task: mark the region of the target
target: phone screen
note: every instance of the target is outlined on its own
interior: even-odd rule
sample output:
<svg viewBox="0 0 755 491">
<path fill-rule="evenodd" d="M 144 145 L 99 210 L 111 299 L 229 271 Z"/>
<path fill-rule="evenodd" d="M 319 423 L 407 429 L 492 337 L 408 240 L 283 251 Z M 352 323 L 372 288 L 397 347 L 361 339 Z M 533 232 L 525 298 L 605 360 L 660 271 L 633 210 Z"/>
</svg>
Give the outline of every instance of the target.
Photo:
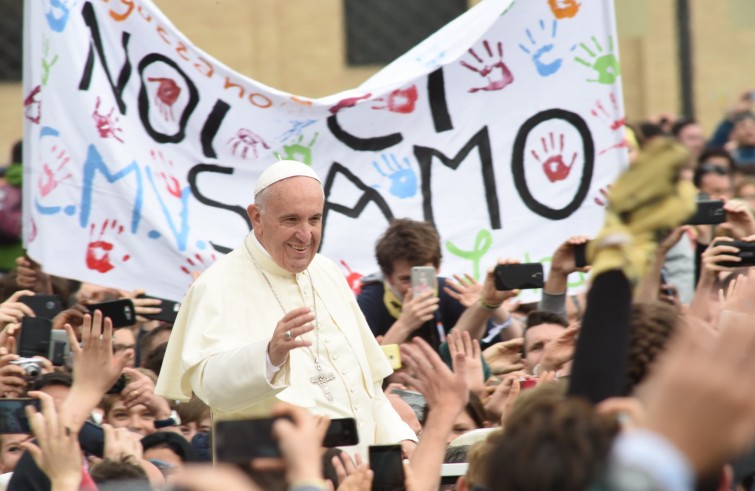
<svg viewBox="0 0 755 491">
<path fill-rule="evenodd" d="M 432 291 L 436 296 L 438 291 L 436 272 L 435 268 L 431 266 L 416 266 L 411 268 L 411 276 L 412 292 L 414 297 L 422 294 L 428 291 Z"/>
<path fill-rule="evenodd" d="M 55 295 L 29 295 L 27 296 L 23 296 L 18 299 L 18 301 L 29 306 L 36 316 L 42 318 L 51 319 L 56 315 L 62 311 L 62 305 L 59 297 Z"/>
<path fill-rule="evenodd" d="M 369 463 L 374 475 L 372 487 L 372 491 L 402 491 L 405 489 L 404 484 L 404 475 L 402 454 L 400 445 L 379 445 L 379 446 L 369 446 Z"/>
<path fill-rule="evenodd" d="M 40 409 L 40 401 L 37 399 L 0 399 L 0 434 L 7 434 L 31 433 L 31 429 L 28 422 L 25 411 L 25 406 L 32 405 L 38 410 Z"/>
<path fill-rule="evenodd" d="M 124 327 L 133 325 L 136 321 L 135 316 L 135 309 L 133 303 L 130 299 L 121 299 L 119 300 L 111 301 L 88 305 L 86 307 L 92 314 L 96 310 L 100 310 L 103 316 L 110 318 L 114 328 Z"/>
<path fill-rule="evenodd" d="M 272 429 L 275 418 L 264 418 L 258 419 L 219 421 L 215 423 L 213 438 L 216 459 L 220 462 L 246 463 L 255 458 L 278 458 L 282 456 L 278 444 L 273 435 Z"/>
<path fill-rule="evenodd" d="M 359 442 L 358 433 L 355 418 L 340 418 L 331 420 L 323 441 L 323 446 L 329 448 L 333 447 L 357 445 Z"/>
<path fill-rule="evenodd" d="M 495 285 L 497 290 L 506 291 L 518 289 L 535 289 L 544 287 L 544 275 L 543 268 L 541 263 L 525 263 L 517 264 L 497 265 L 494 270 L 495 278 Z"/>
<path fill-rule="evenodd" d="M 18 354 L 22 357 L 33 357 L 35 356 L 48 357 L 51 337 L 52 325 L 51 320 L 37 317 L 23 317 L 22 320 L 18 344 Z"/>
</svg>

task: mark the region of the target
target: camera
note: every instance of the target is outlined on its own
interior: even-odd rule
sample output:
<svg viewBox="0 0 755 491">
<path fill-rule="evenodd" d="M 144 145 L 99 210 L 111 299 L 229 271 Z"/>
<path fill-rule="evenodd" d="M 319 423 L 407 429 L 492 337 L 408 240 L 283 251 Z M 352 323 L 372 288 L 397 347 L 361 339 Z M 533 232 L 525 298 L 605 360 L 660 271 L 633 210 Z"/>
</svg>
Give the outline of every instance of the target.
<svg viewBox="0 0 755 491">
<path fill-rule="evenodd" d="M 42 366 L 37 359 L 30 358 L 22 358 L 10 362 L 11 364 L 19 366 L 25 371 L 26 377 L 30 379 L 34 379 L 38 377 L 42 372 Z"/>
</svg>

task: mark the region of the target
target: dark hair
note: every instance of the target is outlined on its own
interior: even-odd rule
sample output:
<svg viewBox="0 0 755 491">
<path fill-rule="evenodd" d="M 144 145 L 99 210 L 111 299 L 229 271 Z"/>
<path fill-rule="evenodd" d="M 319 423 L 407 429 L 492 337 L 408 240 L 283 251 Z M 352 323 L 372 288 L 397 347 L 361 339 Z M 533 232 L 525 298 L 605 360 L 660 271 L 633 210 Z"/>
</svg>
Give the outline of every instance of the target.
<svg viewBox="0 0 755 491">
<path fill-rule="evenodd" d="M 702 164 L 712 157 L 718 157 L 726 159 L 728 163 L 729 168 L 732 169 L 735 167 L 735 161 L 732 155 L 725 149 L 721 147 L 708 147 L 702 152 L 698 158 L 698 164 Z"/>
<path fill-rule="evenodd" d="M 654 302 L 650 303 L 641 303 L 633 305 L 630 312 L 630 347 L 626 373 L 626 378 L 624 394 L 629 396 L 636 387 L 647 377 L 650 366 L 657 357 L 664 349 L 675 328 L 679 315 L 672 305 L 661 302 Z"/>
<path fill-rule="evenodd" d="M 99 490 L 110 491 L 128 491 L 152 490 L 145 471 L 132 456 L 127 456 L 117 460 L 105 459 L 91 468 L 90 475 L 95 482 Z"/>
<path fill-rule="evenodd" d="M 49 386 L 58 386 L 71 387 L 73 383 L 72 376 L 70 373 L 60 372 L 51 372 L 49 373 L 43 374 L 36 379 L 29 390 L 39 391 Z"/>
<path fill-rule="evenodd" d="M 658 136 L 666 136 L 666 133 L 660 125 L 649 122 L 641 122 L 638 127 L 638 132 L 641 136 L 643 142 Z"/>
<path fill-rule="evenodd" d="M 384 275 L 392 275 L 395 261 L 400 260 L 406 261 L 412 265 L 422 265 L 431 264 L 439 269 L 442 256 L 439 235 L 431 223 L 406 219 L 395 219 L 390 224 L 388 228 L 378 240 L 376 246 L 376 259 Z"/>
<path fill-rule="evenodd" d="M 184 424 L 192 422 L 197 423 L 201 422 L 202 419 L 210 414 L 210 408 L 194 394 L 188 402 L 177 404 L 176 411 L 181 419 L 181 423 Z"/>
<path fill-rule="evenodd" d="M 147 356 L 148 356 L 150 351 L 156 347 L 149 348 L 155 338 L 160 334 L 166 332 L 170 332 L 172 329 L 172 325 L 168 324 L 164 324 L 156 327 L 153 329 L 145 333 L 140 339 L 138 344 L 139 354 L 142 358 L 140 359 L 146 360 Z"/>
<path fill-rule="evenodd" d="M 152 371 L 158 375 L 160 374 L 161 367 L 163 363 L 168 343 L 164 342 L 153 349 L 147 354 L 145 360 L 144 358 L 143 367 Z"/>
<path fill-rule="evenodd" d="M 522 333 L 522 337 L 526 339 L 526 335 L 527 331 L 534 327 L 544 324 L 556 324 L 564 327 L 565 328 L 569 326 L 568 321 L 558 314 L 552 312 L 540 310 L 533 310 L 527 315 L 526 324 Z M 522 348 L 522 354 L 526 357 L 526 343 L 523 343 Z"/>
<path fill-rule="evenodd" d="M 682 118 L 673 123 L 671 129 L 671 133 L 676 139 L 683 129 L 688 126 L 699 124 L 693 119 L 688 119 Z"/>
<path fill-rule="evenodd" d="M 171 450 L 180 458 L 182 462 L 196 462 L 197 458 L 192 447 L 186 439 L 178 433 L 167 431 L 160 431 L 144 436 L 141 440 L 142 446 L 144 451 L 154 448 L 165 448 Z"/>
<path fill-rule="evenodd" d="M 489 491 L 499 490 L 536 491 L 581 491 L 588 488 L 596 478 L 600 477 L 605 469 L 614 437 L 618 431 L 618 425 L 614 419 L 598 415 L 590 404 L 583 400 L 574 398 L 558 400 L 547 398 L 523 411 L 515 407 L 507 419 L 505 433 L 495 440 L 488 454 L 484 487 Z"/>
<path fill-rule="evenodd" d="M 14 143 L 11 153 L 11 163 L 23 163 L 23 141 L 24 140 L 20 139 Z"/>
<path fill-rule="evenodd" d="M 698 188 L 700 188 L 701 182 L 703 177 L 710 174 L 715 174 L 721 176 L 730 176 L 730 170 L 720 165 L 704 163 L 697 166 L 694 171 L 693 178 L 693 184 Z"/>
</svg>

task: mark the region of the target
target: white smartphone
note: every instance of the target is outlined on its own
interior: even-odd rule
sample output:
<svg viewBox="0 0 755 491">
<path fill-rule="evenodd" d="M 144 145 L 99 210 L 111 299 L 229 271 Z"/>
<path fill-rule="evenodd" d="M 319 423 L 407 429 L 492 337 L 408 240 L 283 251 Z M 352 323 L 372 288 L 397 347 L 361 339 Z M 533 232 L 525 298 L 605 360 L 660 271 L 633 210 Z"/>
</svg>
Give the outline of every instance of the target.
<svg viewBox="0 0 755 491">
<path fill-rule="evenodd" d="M 436 273 L 436 269 L 431 266 L 416 266 L 411 268 L 411 280 L 413 296 L 416 297 L 428 291 L 432 291 L 434 295 L 438 295 L 438 289 Z"/>
</svg>

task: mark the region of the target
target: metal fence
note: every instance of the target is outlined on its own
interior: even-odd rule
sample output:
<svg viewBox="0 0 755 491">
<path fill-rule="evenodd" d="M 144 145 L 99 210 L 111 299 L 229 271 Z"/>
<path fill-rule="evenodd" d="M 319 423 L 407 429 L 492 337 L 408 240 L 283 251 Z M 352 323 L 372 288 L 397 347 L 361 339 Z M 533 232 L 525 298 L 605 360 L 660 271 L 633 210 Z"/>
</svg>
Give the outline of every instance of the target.
<svg viewBox="0 0 755 491">
<path fill-rule="evenodd" d="M 349 65 L 382 64 L 388 63 L 404 53 L 441 27 L 463 13 L 467 8 L 467 0 L 345 0 L 344 9 L 346 32 L 346 43 L 347 61 Z"/>
</svg>

